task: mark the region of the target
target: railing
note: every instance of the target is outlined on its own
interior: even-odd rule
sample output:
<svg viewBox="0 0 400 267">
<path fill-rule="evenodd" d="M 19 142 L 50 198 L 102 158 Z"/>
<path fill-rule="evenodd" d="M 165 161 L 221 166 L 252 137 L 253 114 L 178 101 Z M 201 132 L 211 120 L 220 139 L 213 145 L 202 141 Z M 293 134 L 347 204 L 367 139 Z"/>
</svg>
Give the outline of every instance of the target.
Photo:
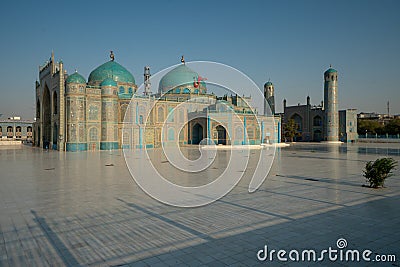
<svg viewBox="0 0 400 267">
<path fill-rule="evenodd" d="M 358 137 L 360 138 L 377 139 L 400 139 L 400 134 L 394 135 L 384 135 L 370 134 L 366 133 L 368 134 L 359 134 Z"/>
<path fill-rule="evenodd" d="M 378 143 L 400 143 L 400 134 L 396 135 L 379 135 L 375 134 L 375 135 L 366 133 L 368 134 L 364 135 L 359 135 L 359 142 Z"/>
</svg>

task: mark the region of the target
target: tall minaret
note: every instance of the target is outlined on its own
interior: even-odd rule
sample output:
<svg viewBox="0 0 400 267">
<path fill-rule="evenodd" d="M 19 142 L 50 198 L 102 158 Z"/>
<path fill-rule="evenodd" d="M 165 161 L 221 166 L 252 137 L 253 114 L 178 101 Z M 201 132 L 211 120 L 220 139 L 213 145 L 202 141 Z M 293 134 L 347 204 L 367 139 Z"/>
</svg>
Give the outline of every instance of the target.
<svg viewBox="0 0 400 267">
<path fill-rule="evenodd" d="M 268 109 L 267 104 L 269 105 L 272 115 L 275 115 L 275 110 L 274 91 L 274 85 L 272 84 L 273 83 L 269 81 L 264 84 L 264 116 L 269 115 L 267 111 Z"/>
<path fill-rule="evenodd" d="M 326 141 L 338 141 L 339 128 L 338 107 L 338 88 L 337 84 L 338 78 L 338 72 L 330 66 L 330 68 L 324 72 L 324 107 L 325 113 L 324 130 L 324 134 Z"/>
<path fill-rule="evenodd" d="M 151 76 L 150 72 L 150 68 L 149 66 L 145 66 L 144 69 L 144 91 L 143 93 L 146 97 L 147 96 L 151 95 L 151 89 L 150 76 Z"/>
</svg>

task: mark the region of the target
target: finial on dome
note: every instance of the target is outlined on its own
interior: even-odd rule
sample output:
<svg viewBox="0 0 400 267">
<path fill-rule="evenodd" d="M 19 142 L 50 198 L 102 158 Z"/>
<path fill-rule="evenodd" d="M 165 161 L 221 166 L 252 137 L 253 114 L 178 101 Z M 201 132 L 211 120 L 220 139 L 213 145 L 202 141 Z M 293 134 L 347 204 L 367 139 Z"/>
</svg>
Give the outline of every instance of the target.
<svg viewBox="0 0 400 267">
<path fill-rule="evenodd" d="M 332 68 L 332 65 L 330 64 L 329 68 Z"/>
<path fill-rule="evenodd" d="M 111 49 L 110 53 L 110 57 L 111 61 L 114 61 L 115 57 L 113 52 Z"/>
<path fill-rule="evenodd" d="M 183 54 L 181 58 L 181 63 L 184 64 L 185 64 L 185 60 Z"/>
<path fill-rule="evenodd" d="M 77 69 L 75 69 L 75 73 L 77 73 Z"/>
</svg>

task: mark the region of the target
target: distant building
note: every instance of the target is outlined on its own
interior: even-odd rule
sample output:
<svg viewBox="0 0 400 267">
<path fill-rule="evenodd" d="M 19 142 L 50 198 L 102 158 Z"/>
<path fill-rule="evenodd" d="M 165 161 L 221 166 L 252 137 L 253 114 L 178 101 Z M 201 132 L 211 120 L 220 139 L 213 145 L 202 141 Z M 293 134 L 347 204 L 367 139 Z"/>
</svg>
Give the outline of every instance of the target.
<svg viewBox="0 0 400 267">
<path fill-rule="evenodd" d="M 339 113 L 339 135 L 340 141 L 345 142 L 355 142 L 358 140 L 357 125 L 357 110 L 355 109 L 347 109 L 345 110 L 340 110 Z"/>
<path fill-rule="evenodd" d="M 21 118 L 19 117 L 12 117 L 5 120 L 0 120 L 0 141 L 13 141 L 17 140 L 28 141 L 32 141 L 33 125 L 33 121 L 25 120 L 21 120 Z"/>
<path fill-rule="evenodd" d="M 379 122 L 381 125 L 385 125 L 394 119 L 399 118 L 399 115 L 380 114 L 379 113 L 371 112 L 359 112 L 361 113 L 357 114 L 357 118 L 360 120 L 370 120 Z"/>
<path fill-rule="evenodd" d="M 308 95 L 306 105 L 302 105 L 298 104 L 297 106 L 286 106 L 286 98 L 283 103 L 284 107 L 283 123 L 287 123 L 291 118 L 295 121 L 299 135 L 295 137 L 295 141 L 311 141 L 318 142 L 324 140 L 323 131 L 324 112 L 321 105 L 315 106 L 317 105 L 312 106 L 310 102 L 310 98 Z"/>
<path fill-rule="evenodd" d="M 295 137 L 295 141 L 312 141 L 316 142 L 323 141 L 328 141 L 332 142 L 343 141 L 348 142 L 357 140 L 357 117 L 356 110 L 352 109 L 342 111 L 338 112 L 338 102 L 337 98 L 338 90 L 337 84 L 338 78 L 337 70 L 330 68 L 324 72 L 324 101 L 319 105 L 311 105 L 309 96 L 307 96 L 306 105 L 288 106 L 285 98 L 283 102 L 284 111 L 282 115 L 282 121 L 284 126 L 291 118 L 296 122 L 298 135 Z M 342 114 L 342 120 L 340 120 L 339 112 Z M 285 134 L 283 130 L 283 139 Z"/>
</svg>

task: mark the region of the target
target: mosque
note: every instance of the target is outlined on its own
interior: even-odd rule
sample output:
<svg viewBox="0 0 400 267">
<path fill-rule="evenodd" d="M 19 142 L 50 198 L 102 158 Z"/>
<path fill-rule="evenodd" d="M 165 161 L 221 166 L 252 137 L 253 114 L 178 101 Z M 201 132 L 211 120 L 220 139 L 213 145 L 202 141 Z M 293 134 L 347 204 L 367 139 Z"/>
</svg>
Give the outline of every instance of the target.
<svg viewBox="0 0 400 267">
<path fill-rule="evenodd" d="M 152 94 L 150 84 L 150 67 L 144 67 L 144 93 L 139 94 L 135 78 L 127 69 L 115 61 L 114 55 L 111 51 L 111 59 L 93 70 L 87 80 L 77 72 L 68 75 L 62 61 L 56 62 L 52 53 L 51 57 L 44 65 L 39 67 L 39 81 L 36 81 L 36 121 L 33 127 L 33 142 L 35 146 L 65 151 L 108 150 L 124 148 L 154 148 L 174 143 L 185 145 L 199 144 L 206 139 L 218 145 L 256 145 L 264 143 L 280 143 L 281 118 L 274 115 L 274 105 L 273 86 L 271 82 L 265 83 L 264 90 L 265 103 L 263 115 L 255 114 L 255 108 L 250 105 L 252 97 L 233 95 L 217 96 L 207 91 L 207 84 L 200 75 L 187 66 L 183 57 L 180 65 L 174 68 L 163 76 L 159 83 L 158 92 Z"/>
</svg>

